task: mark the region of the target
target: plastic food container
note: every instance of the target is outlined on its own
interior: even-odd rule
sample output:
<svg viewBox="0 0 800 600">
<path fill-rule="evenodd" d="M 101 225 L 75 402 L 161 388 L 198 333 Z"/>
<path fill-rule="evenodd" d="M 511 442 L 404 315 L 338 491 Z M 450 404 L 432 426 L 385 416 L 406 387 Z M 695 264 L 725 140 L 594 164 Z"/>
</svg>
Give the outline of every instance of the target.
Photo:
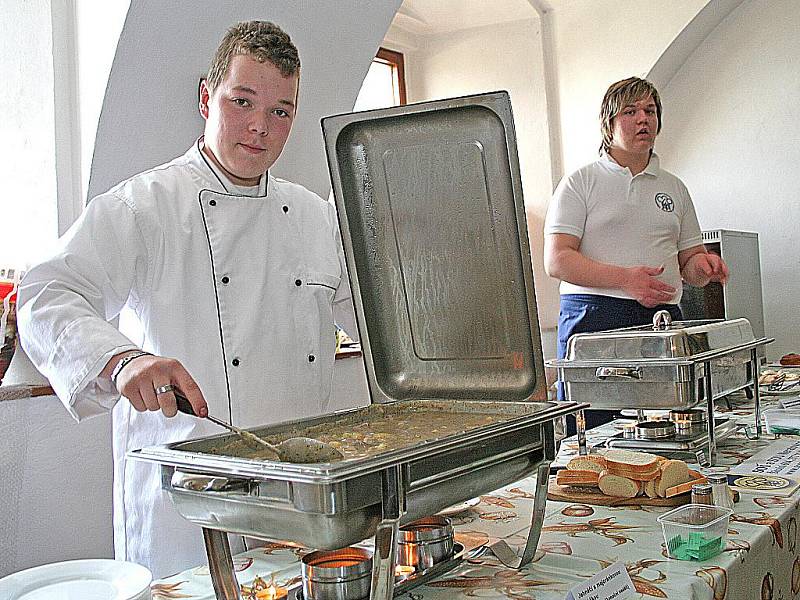
<svg viewBox="0 0 800 600">
<path fill-rule="evenodd" d="M 780 409 L 776 408 L 765 410 L 763 413 L 768 433 L 775 434 L 788 434 L 795 435 L 800 434 L 800 409 L 794 407 L 790 409 Z M 800 387 L 793 389 L 800 395 Z"/>
<path fill-rule="evenodd" d="M 705 560 L 719 554 L 724 548 L 726 543 L 729 520 L 732 510 L 724 507 L 696 504 L 690 504 L 672 510 L 656 519 L 661 525 L 669 557 L 681 560 Z"/>
</svg>

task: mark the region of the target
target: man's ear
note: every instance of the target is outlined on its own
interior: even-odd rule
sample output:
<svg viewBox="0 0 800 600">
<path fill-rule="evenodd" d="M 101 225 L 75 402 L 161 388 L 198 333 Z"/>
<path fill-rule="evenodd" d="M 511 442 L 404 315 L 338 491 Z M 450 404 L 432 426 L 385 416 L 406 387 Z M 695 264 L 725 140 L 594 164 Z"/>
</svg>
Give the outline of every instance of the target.
<svg viewBox="0 0 800 600">
<path fill-rule="evenodd" d="M 204 119 L 208 119 L 210 93 L 207 86 L 205 78 L 201 78 L 199 82 L 198 91 L 198 106 L 199 112 Z"/>
</svg>

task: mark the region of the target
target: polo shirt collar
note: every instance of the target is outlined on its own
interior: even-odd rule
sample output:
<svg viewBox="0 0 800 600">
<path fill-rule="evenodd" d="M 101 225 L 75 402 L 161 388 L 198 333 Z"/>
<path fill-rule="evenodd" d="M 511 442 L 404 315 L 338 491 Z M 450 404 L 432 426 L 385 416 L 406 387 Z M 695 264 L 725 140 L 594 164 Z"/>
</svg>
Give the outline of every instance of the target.
<svg viewBox="0 0 800 600">
<path fill-rule="evenodd" d="M 623 167 L 616 162 L 610 154 L 603 150 L 600 156 L 600 162 L 613 171 L 617 172 L 630 171 L 627 167 Z M 650 160 L 642 173 L 654 176 L 658 176 L 660 169 L 660 160 L 657 154 L 653 150 Z"/>
</svg>

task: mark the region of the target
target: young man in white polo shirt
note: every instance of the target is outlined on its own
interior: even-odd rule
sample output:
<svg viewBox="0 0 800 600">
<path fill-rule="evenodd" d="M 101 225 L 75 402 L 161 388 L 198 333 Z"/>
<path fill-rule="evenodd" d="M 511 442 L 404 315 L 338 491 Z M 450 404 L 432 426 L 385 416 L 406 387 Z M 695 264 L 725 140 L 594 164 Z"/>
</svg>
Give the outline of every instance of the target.
<svg viewBox="0 0 800 600">
<path fill-rule="evenodd" d="M 548 274 L 561 280 L 558 334 L 558 358 L 564 358 L 568 339 L 572 334 L 648 324 L 657 310 L 669 310 L 675 320 L 682 319 L 678 305 L 682 292 L 682 280 L 696 286 L 703 286 L 713 280 L 724 284 L 729 272 L 722 258 L 706 251 L 691 198 L 683 182 L 672 174 L 660 168 L 653 146 L 661 127 L 662 108 L 658 92 L 650 82 L 633 77 L 612 84 L 604 95 L 600 115 L 603 138 L 599 160 L 580 169 L 561 181 L 549 206 L 545 224 L 545 267 Z M 596 426 L 611 419 L 611 411 L 587 411 L 587 427 Z"/>
</svg>

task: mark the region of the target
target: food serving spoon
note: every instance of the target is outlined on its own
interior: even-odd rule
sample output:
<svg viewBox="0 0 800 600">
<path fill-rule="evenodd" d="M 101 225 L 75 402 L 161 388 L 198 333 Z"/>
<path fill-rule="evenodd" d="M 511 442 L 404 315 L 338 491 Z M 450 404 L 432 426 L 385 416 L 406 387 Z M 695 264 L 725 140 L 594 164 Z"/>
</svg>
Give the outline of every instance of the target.
<svg viewBox="0 0 800 600">
<path fill-rule="evenodd" d="M 252 433 L 227 423 L 208 414 L 206 419 L 229 430 L 237 435 L 251 447 L 259 447 L 266 451 L 265 459 L 291 463 L 307 464 L 312 463 L 327 463 L 343 460 L 344 456 L 339 450 L 328 444 L 312 438 L 302 437 L 295 437 L 289 438 L 277 444 L 272 444 Z M 180 412 L 198 417 L 187 398 L 181 394 L 177 390 L 173 390 L 176 400 L 177 408 Z"/>
</svg>

